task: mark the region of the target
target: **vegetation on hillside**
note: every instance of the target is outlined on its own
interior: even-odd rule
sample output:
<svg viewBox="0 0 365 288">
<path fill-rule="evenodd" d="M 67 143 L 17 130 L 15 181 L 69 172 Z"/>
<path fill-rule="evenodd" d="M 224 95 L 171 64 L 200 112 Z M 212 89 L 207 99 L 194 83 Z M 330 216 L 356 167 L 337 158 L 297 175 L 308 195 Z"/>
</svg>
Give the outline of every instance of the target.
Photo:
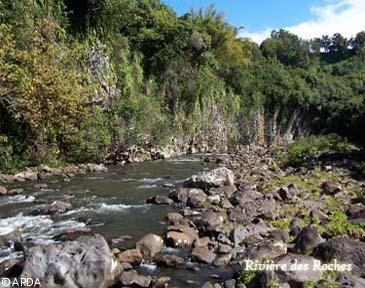
<svg viewBox="0 0 365 288">
<path fill-rule="evenodd" d="M 178 17 L 172 9 L 158 0 L 55 0 L 0 0 L 0 171 L 10 171 L 29 165 L 44 163 L 56 165 L 66 162 L 103 161 L 110 149 L 148 142 L 157 145 L 163 144 L 173 135 L 191 136 L 203 132 L 208 135 L 217 124 L 232 141 L 246 141 L 241 122 L 252 112 L 262 107 L 268 115 L 276 115 L 280 121 L 287 121 L 295 111 L 299 111 L 309 119 L 309 127 L 315 133 L 334 132 L 352 138 L 363 138 L 365 79 L 365 32 L 360 32 L 354 39 L 347 39 L 338 34 L 308 41 L 304 41 L 284 30 L 276 31 L 259 46 L 251 40 L 238 38 L 238 29 L 229 24 L 213 7 Z"/>
</svg>

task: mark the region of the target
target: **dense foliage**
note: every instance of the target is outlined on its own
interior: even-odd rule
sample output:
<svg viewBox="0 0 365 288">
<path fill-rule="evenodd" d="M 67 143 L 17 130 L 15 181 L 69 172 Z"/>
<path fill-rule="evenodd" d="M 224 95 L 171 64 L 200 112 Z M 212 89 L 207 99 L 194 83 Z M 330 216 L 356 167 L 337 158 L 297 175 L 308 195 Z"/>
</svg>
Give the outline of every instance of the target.
<svg viewBox="0 0 365 288">
<path fill-rule="evenodd" d="M 354 39 L 347 39 L 338 34 L 308 41 L 304 41 L 284 30 L 276 31 L 259 46 L 247 39 L 238 38 L 238 30 L 228 23 L 212 7 L 177 17 L 174 11 L 159 0 L 56 0 L 0 0 L 0 172 L 41 163 L 55 165 L 66 162 L 102 161 L 110 151 L 133 144 L 151 143 L 155 145 L 163 144 L 173 135 L 211 135 L 213 131 L 222 133 L 232 141 L 247 141 L 243 124 L 252 111 L 262 109 L 278 121 L 288 121 L 295 110 L 306 116 L 307 124 L 313 132 L 336 132 L 354 138 L 364 137 L 361 132 L 364 117 L 365 69 L 365 32 L 360 32 Z"/>
</svg>

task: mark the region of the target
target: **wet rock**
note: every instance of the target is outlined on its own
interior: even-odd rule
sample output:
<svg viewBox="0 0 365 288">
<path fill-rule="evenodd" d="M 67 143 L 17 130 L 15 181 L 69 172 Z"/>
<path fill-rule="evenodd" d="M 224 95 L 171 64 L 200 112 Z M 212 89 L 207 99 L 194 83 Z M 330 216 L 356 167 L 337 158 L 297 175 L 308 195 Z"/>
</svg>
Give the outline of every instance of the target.
<svg viewBox="0 0 365 288">
<path fill-rule="evenodd" d="M 8 195 L 18 195 L 23 193 L 24 191 L 24 189 L 22 188 L 15 188 L 17 189 L 12 189 L 8 191 Z"/>
<path fill-rule="evenodd" d="M 352 275 L 345 273 L 341 273 L 339 277 L 339 281 L 340 285 L 339 288 L 361 288 L 365 287 L 365 279 L 363 278 L 356 277 Z"/>
<path fill-rule="evenodd" d="M 7 246 L 9 242 L 15 242 L 20 240 L 21 234 L 19 229 L 11 228 L 13 227 L 1 227 L 0 230 L 0 246 Z"/>
<path fill-rule="evenodd" d="M 171 192 L 170 191 L 169 198 L 170 198 L 176 202 L 180 203 L 183 207 L 186 206 L 188 200 L 188 196 L 190 189 L 188 188 L 177 188 L 177 189 Z"/>
<path fill-rule="evenodd" d="M 26 180 L 30 181 L 34 181 L 38 180 L 38 174 L 36 172 L 30 171 L 24 171 L 26 172 L 21 172 L 15 175 L 14 176 L 16 181 L 21 182 L 25 181 Z"/>
<path fill-rule="evenodd" d="M 172 278 L 164 276 L 166 277 L 159 277 L 154 283 L 152 287 L 153 288 L 163 288 L 168 286 L 168 283 L 172 280 L 170 279 Z"/>
<path fill-rule="evenodd" d="M 249 224 L 245 226 L 240 226 L 238 227 L 233 230 L 231 235 L 231 239 L 235 245 L 236 246 L 238 246 L 245 240 L 249 237 L 257 235 L 265 234 L 271 231 L 272 229 L 268 227 L 265 223 L 261 223 L 255 224 Z"/>
<path fill-rule="evenodd" d="M 120 266 L 111 252 L 104 238 L 98 234 L 94 236 L 84 236 L 75 241 L 49 245 L 33 247 L 29 251 L 21 277 L 26 278 L 37 278 L 40 280 L 42 287 L 72 287 L 105 288 L 110 287 L 121 270 Z"/>
<path fill-rule="evenodd" d="M 184 182 L 184 187 L 193 188 L 198 188 L 208 192 L 210 188 L 228 185 L 234 185 L 234 176 L 233 172 L 225 167 L 221 167 L 216 169 L 215 169 L 208 172 L 204 172 L 197 175 L 194 175 L 190 178 Z"/>
<path fill-rule="evenodd" d="M 123 286 L 133 287 L 144 288 L 150 287 L 152 281 L 152 277 L 151 276 L 147 276 L 139 275 L 136 270 L 132 270 L 124 272 L 123 272 L 120 278 L 120 281 Z"/>
<path fill-rule="evenodd" d="M 181 257 L 174 254 L 166 254 L 158 253 L 160 254 L 155 255 L 154 260 L 158 266 L 162 267 L 175 268 L 182 267 L 184 263 L 184 259 Z"/>
<path fill-rule="evenodd" d="M 197 247 L 192 250 L 192 254 L 191 255 L 193 260 L 199 262 L 205 263 L 208 264 L 212 264 L 216 256 L 216 254 L 211 251 L 206 247 Z"/>
<path fill-rule="evenodd" d="M 117 258 L 119 262 L 123 262 L 128 263 L 132 265 L 139 265 L 142 261 L 143 256 L 140 250 L 138 249 L 130 249 L 122 252 L 117 255 Z"/>
<path fill-rule="evenodd" d="M 36 189 L 44 189 L 48 188 L 48 185 L 45 183 L 41 183 L 39 184 L 35 184 L 34 187 Z"/>
<path fill-rule="evenodd" d="M 171 246 L 172 247 L 191 247 L 195 239 L 195 238 L 190 235 L 189 235 L 186 233 L 174 231 L 169 231 L 166 235 L 167 240 L 167 244 Z"/>
<path fill-rule="evenodd" d="M 291 287 L 302 287 L 303 283 L 310 281 L 317 281 L 322 278 L 322 274 L 321 270 L 315 268 L 318 261 L 314 258 L 309 256 L 298 254 L 293 254 L 289 253 L 275 259 L 275 263 L 280 265 L 281 267 L 286 266 L 285 270 L 280 269 L 276 273 L 281 281 L 289 283 Z M 296 262 L 296 266 L 292 265 Z"/>
<path fill-rule="evenodd" d="M 358 271 L 365 272 L 365 267 L 363 266 L 365 262 L 365 243 L 363 242 L 345 238 L 335 238 L 327 241 L 317 246 L 314 251 L 313 256 L 321 260 L 326 261 L 331 261 L 335 259 L 344 263 L 350 263 L 354 264 L 353 269 Z"/>
<path fill-rule="evenodd" d="M 205 206 L 207 200 L 207 196 L 202 189 L 190 189 L 188 193 L 188 197 L 187 204 L 189 207 L 196 208 L 200 208 Z"/>
<path fill-rule="evenodd" d="M 154 234 L 148 234 L 138 241 L 136 245 L 137 249 L 141 251 L 142 254 L 144 259 L 149 259 L 153 257 L 163 249 L 164 243 L 163 239 L 159 236 Z"/>
<path fill-rule="evenodd" d="M 61 201 L 55 201 L 50 204 L 46 204 L 38 206 L 36 209 L 31 212 L 31 215 L 54 215 L 63 213 L 71 209 L 72 207 L 73 206 L 69 203 Z"/>
<path fill-rule="evenodd" d="M 324 194 L 333 195 L 334 195 L 342 191 L 342 186 L 336 183 L 325 181 L 327 182 L 322 183 L 321 187 Z"/>
<path fill-rule="evenodd" d="M 150 204 L 165 205 L 171 205 L 175 202 L 173 200 L 166 196 L 158 195 L 154 196 L 153 196 L 148 199 L 147 200 L 146 202 Z"/>
<path fill-rule="evenodd" d="M 310 227 L 305 227 L 299 234 L 296 240 L 295 239 L 295 244 L 294 251 L 306 254 L 305 253 L 309 252 L 320 244 L 324 242 L 324 240 L 319 233 L 316 227 L 312 226 L 308 226 Z"/>
<path fill-rule="evenodd" d="M 100 164 L 94 164 L 90 163 L 86 165 L 87 167 L 87 171 L 92 172 L 102 172 L 106 173 L 108 171 L 107 167 L 104 166 L 106 165 Z"/>
<path fill-rule="evenodd" d="M 0 195 L 6 195 L 7 193 L 7 188 L 3 186 L 0 186 Z"/>
</svg>

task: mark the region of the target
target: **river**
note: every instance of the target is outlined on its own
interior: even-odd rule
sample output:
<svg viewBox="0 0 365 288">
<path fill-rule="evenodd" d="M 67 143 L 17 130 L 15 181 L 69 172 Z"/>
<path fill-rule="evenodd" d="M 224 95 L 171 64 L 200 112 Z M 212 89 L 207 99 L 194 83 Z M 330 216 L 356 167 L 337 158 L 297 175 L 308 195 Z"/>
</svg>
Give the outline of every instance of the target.
<svg viewBox="0 0 365 288">
<path fill-rule="evenodd" d="M 164 217 L 171 208 L 146 204 L 146 198 L 156 195 L 168 195 L 169 190 L 162 186 L 167 183 L 178 185 L 185 179 L 196 173 L 213 168 L 202 161 L 202 154 L 190 157 L 182 157 L 161 161 L 138 163 L 122 166 L 109 167 L 108 173 L 91 173 L 84 175 L 78 175 L 69 182 L 48 183 L 47 189 L 34 189 L 34 183 L 24 183 L 17 186 L 26 189 L 22 195 L 0 197 L 0 229 L 17 228 L 21 229 L 23 241 L 30 245 L 45 244 L 55 242 L 54 237 L 71 228 L 85 227 L 85 223 L 91 223 L 92 232 L 102 234 L 108 241 L 125 235 L 132 236 L 131 240 L 122 243 L 121 247 L 132 248 L 141 237 L 149 233 L 162 235 L 166 228 Z M 157 268 L 153 263 L 143 263 L 139 269 L 141 273 L 147 273 L 151 275 L 168 276 L 172 278 L 171 285 L 179 287 L 200 287 L 205 281 L 210 280 L 210 274 L 219 274 L 223 279 L 232 276 L 230 270 L 222 270 L 202 265 L 199 266 L 199 271 L 168 269 Z M 58 217 L 43 216 L 30 216 L 30 212 L 38 205 L 42 203 L 49 203 L 56 200 L 72 203 L 73 209 Z M 5 258 L 17 256 L 11 248 L 0 250 L 0 262 Z"/>
</svg>

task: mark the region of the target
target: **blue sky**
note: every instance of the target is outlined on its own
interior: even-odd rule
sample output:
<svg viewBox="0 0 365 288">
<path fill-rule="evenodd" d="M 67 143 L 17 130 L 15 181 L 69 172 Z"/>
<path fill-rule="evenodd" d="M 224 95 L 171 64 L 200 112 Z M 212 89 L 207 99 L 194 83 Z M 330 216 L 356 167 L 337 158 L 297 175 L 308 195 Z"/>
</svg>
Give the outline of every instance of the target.
<svg viewBox="0 0 365 288">
<path fill-rule="evenodd" d="M 192 9 L 197 9 L 214 4 L 218 11 L 223 12 L 227 20 L 237 26 L 243 26 L 247 29 L 242 32 L 242 36 L 252 38 L 255 42 L 260 42 L 269 35 L 270 31 L 274 29 L 284 28 L 306 39 L 314 37 L 319 37 L 325 34 L 331 35 L 338 32 L 348 37 L 354 36 L 358 32 L 365 29 L 365 0 L 252 0 L 162 0 L 173 8 L 180 16 Z"/>
</svg>

